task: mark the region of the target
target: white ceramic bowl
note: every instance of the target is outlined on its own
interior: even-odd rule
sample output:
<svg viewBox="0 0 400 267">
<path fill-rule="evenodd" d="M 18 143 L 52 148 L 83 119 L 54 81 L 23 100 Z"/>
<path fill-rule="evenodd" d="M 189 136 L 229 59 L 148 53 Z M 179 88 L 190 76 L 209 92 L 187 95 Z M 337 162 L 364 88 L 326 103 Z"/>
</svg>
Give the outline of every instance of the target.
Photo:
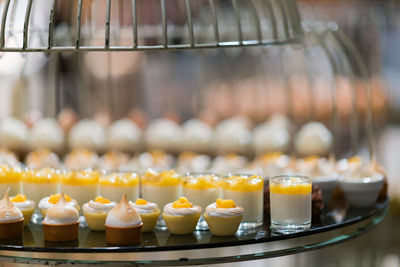
<svg viewBox="0 0 400 267">
<path fill-rule="evenodd" d="M 317 176 L 312 178 L 312 184 L 316 185 L 320 187 L 322 191 L 323 201 L 326 205 L 330 200 L 332 196 L 333 192 L 336 187 L 338 183 L 338 175 L 334 174 L 336 175 L 328 176 Z"/>
<path fill-rule="evenodd" d="M 339 184 L 345 195 L 345 197 L 350 206 L 358 208 L 363 208 L 370 207 L 374 205 L 377 199 L 379 192 L 383 186 L 384 176 L 378 173 L 372 173 L 369 177 L 361 178 L 343 178 L 339 179 Z"/>
</svg>

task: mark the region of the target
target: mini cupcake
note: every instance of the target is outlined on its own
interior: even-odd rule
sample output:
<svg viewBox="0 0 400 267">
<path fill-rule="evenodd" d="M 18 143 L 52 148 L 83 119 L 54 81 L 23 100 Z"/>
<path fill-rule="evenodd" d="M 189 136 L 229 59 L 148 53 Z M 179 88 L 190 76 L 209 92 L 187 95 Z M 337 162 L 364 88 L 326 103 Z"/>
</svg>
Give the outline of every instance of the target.
<svg viewBox="0 0 400 267">
<path fill-rule="evenodd" d="M 105 224 L 106 218 L 108 214 L 116 205 L 116 203 L 109 200 L 109 199 L 99 196 L 89 202 L 84 204 L 82 208 L 83 214 L 90 229 L 94 231 L 105 231 Z"/>
<path fill-rule="evenodd" d="M 39 202 L 38 206 L 41 211 L 42 216 L 45 217 L 47 210 L 54 206 L 59 202 L 61 198 L 61 194 L 54 194 L 49 196 L 48 196 L 41 199 Z M 71 198 L 69 195 L 65 194 L 64 195 L 64 199 L 67 204 L 75 208 L 79 211 L 79 207 L 78 204 L 76 200 Z"/>
<path fill-rule="evenodd" d="M 20 238 L 22 234 L 23 225 L 24 219 L 23 215 L 20 209 L 19 209 L 11 202 L 9 198 L 9 194 L 8 189 L 3 198 L 0 202 L 0 239 L 13 239 Z"/>
<path fill-rule="evenodd" d="M 242 220 L 244 214 L 244 210 L 242 207 L 238 207 L 233 200 L 229 200 L 217 199 L 217 201 L 207 206 L 204 217 L 208 224 L 210 230 L 214 235 L 219 236 L 231 236 L 235 234 Z"/>
<path fill-rule="evenodd" d="M 146 200 L 138 198 L 135 202 L 129 202 L 132 206 L 139 214 L 143 223 L 142 233 L 143 232 L 152 232 L 155 227 L 160 214 L 160 210 L 157 204 L 156 203 L 148 202 Z"/>
<path fill-rule="evenodd" d="M 61 193 L 60 199 L 57 204 L 53 206 L 47 210 L 45 218 L 43 222 L 44 240 L 58 242 L 73 241 L 78 239 L 79 215 L 78 210 L 67 202 L 63 193 Z"/>
<path fill-rule="evenodd" d="M 141 232 L 143 224 L 141 218 L 139 214 L 129 203 L 127 199 L 125 193 L 120 202 L 108 213 L 105 224 L 106 235 L 106 239 L 107 243 L 111 244 L 120 245 L 127 245 L 140 243 L 141 239 Z"/>
<path fill-rule="evenodd" d="M 58 156 L 54 153 L 47 149 L 38 149 L 34 151 L 29 153 L 25 161 L 26 166 L 30 169 L 39 169 L 48 167 L 49 168 L 59 168 L 60 166 L 60 161 Z"/>
<path fill-rule="evenodd" d="M 199 219 L 201 215 L 202 210 L 200 206 L 196 206 L 189 202 L 187 198 L 181 197 L 177 201 L 168 204 L 164 207 L 163 212 L 163 217 L 166 223 L 168 230 L 173 234 L 179 235 L 183 235 L 192 233 L 195 229 Z"/>
<path fill-rule="evenodd" d="M 28 225 L 34 212 L 35 206 L 35 202 L 31 200 L 27 199 L 27 197 L 26 196 L 22 194 L 19 194 L 15 196 L 10 198 L 11 202 L 13 202 L 14 205 L 21 210 L 22 213 L 24 218 L 24 226 Z"/>
</svg>

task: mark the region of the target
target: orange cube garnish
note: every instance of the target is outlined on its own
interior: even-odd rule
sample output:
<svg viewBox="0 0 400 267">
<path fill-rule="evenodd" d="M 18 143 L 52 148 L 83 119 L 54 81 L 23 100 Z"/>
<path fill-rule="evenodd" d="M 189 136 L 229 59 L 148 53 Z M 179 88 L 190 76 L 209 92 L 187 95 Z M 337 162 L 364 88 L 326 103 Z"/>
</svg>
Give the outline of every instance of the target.
<svg viewBox="0 0 400 267">
<path fill-rule="evenodd" d="M 236 205 L 234 201 L 230 199 L 225 200 L 221 199 L 217 199 L 216 204 L 217 208 L 236 208 Z"/>
<path fill-rule="evenodd" d="M 180 197 L 178 201 L 173 202 L 173 208 L 192 208 L 193 206 L 193 204 L 189 202 L 187 198 L 183 197 Z"/>
<path fill-rule="evenodd" d="M 135 203 L 137 205 L 147 205 L 147 201 L 143 199 L 139 198 L 138 198 Z"/>
<path fill-rule="evenodd" d="M 52 194 L 54 195 L 50 195 L 48 202 L 52 204 L 57 204 L 61 197 L 61 194 Z M 69 195 L 65 194 L 64 193 L 64 197 L 67 202 L 71 201 L 71 197 Z"/>
<path fill-rule="evenodd" d="M 99 196 L 95 198 L 94 202 L 102 204 L 107 204 L 112 202 L 108 199 L 100 196 Z"/>
<path fill-rule="evenodd" d="M 13 202 L 24 202 L 28 199 L 27 198 L 25 195 L 21 194 L 17 194 L 16 196 L 11 198 L 10 200 Z"/>
</svg>

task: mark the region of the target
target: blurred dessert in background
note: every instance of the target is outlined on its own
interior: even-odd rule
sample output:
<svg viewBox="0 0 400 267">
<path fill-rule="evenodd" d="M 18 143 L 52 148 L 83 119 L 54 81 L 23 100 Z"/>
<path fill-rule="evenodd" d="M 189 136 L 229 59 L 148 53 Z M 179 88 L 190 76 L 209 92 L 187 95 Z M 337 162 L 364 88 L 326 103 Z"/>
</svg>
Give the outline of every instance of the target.
<svg viewBox="0 0 400 267">
<path fill-rule="evenodd" d="M 70 170 L 78 170 L 91 169 L 95 169 L 97 168 L 99 163 L 99 159 L 98 155 L 94 152 L 90 150 L 81 148 L 77 149 L 73 149 L 69 154 L 67 154 L 64 160 L 65 167 Z"/>
<path fill-rule="evenodd" d="M 38 149 L 29 153 L 27 156 L 25 160 L 25 165 L 30 169 L 40 169 L 48 167 L 49 168 L 60 168 L 60 160 L 58 156 L 56 154 L 45 148 L 41 148 L 43 149 Z"/>
<path fill-rule="evenodd" d="M 69 147 L 73 149 L 76 148 L 82 148 L 92 150 L 99 152 L 103 152 L 106 148 L 106 132 L 103 126 L 102 126 L 94 120 L 84 119 L 75 124 L 71 130 L 70 130 L 68 139 Z"/>
<path fill-rule="evenodd" d="M 36 122 L 33 126 L 30 133 L 30 147 L 33 149 L 48 149 L 53 151 L 60 152 L 63 150 L 65 143 L 65 138 L 64 131 L 59 125 L 56 119 L 52 118 L 46 118 Z"/>
<path fill-rule="evenodd" d="M 129 152 L 131 153 L 139 151 L 142 145 L 141 139 L 142 137 L 142 131 L 135 123 L 128 119 L 124 119 L 113 122 L 108 128 L 107 131 L 107 144 L 108 148 L 113 150 L 125 152 Z"/>
</svg>

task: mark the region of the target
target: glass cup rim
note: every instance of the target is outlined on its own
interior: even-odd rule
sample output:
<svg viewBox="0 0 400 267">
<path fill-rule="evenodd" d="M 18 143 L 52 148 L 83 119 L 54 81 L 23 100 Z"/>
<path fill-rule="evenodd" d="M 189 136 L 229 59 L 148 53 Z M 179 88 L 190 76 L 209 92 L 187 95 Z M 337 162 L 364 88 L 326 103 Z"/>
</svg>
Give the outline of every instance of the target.
<svg viewBox="0 0 400 267">
<path fill-rule="evenodd" d="M 310 177 L 302 175 L 291 175 L 285 174 L 287 175 L 278 175 L 274 176 L 269 179 L 271 183 L 280 184 L 284 183 L 284 179 L 296 178 L 300 178 L 300 182 L 299 180 L 296 184 L 312 184 L 312 180 Z"/>
</svg>

